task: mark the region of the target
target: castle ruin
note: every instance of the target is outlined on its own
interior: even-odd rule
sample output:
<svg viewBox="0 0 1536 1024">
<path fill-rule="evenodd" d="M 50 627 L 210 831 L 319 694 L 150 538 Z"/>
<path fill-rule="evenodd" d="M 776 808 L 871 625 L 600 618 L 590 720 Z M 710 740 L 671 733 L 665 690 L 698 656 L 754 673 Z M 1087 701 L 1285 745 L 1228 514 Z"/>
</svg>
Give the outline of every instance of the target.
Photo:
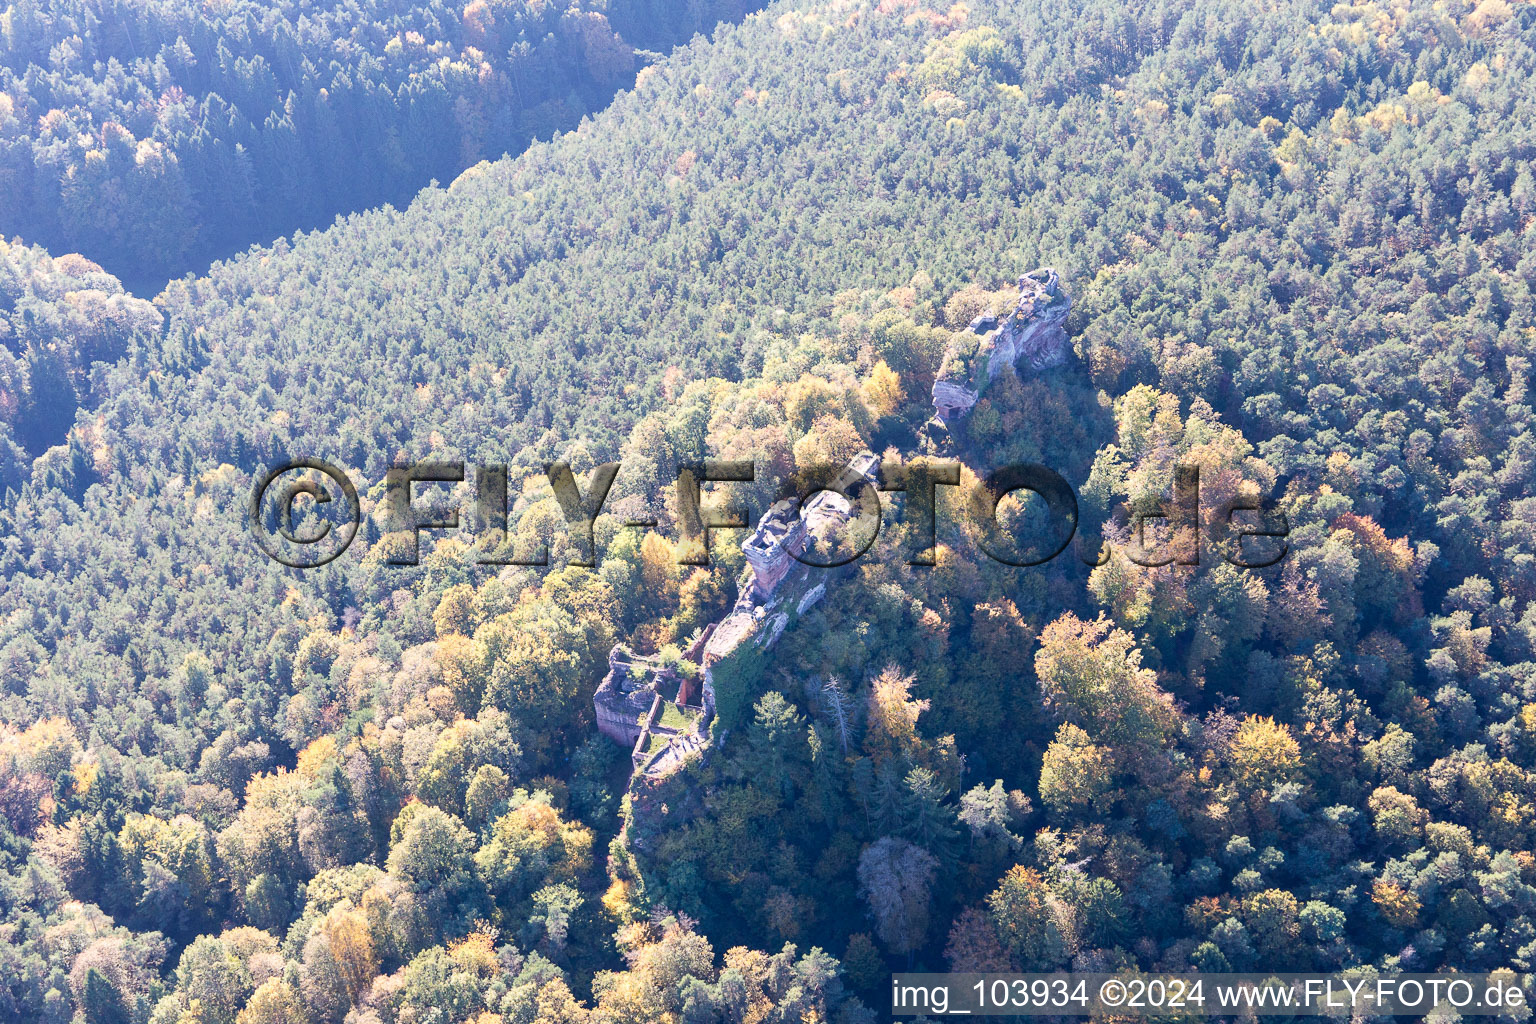
<svg viewBox="0 0 1536 1024">
<path fill-rule="evenodd" d="M 857 515 L 862 488 L 878 486 L 880 461 L 867 450 L 851 460 L 829 487 L 802 501 L 787 499 L 773 504 L 741 547 L 748 563 L 739 581 L 738 597 L 729 613 L 697 635 L 679 659 L 640 656 L 620 643 L 610 654 L 609 669 L 593 697 L 598 730 L 631 749 L 633 789 L 644 781 L 653 787 L 676 772 L 691 756 L 708 748 L 715 715 L 717 670 L 749 649 L 767 650 L 793 621 L 817 605 L 836 573 L 816 565 Z M 1022 360 L 1036 373 L 1064 363 L 1070 354 L 1063 325 L 1072 305 L 1054 269 L 1043 267 L 1019 278 L 1019 296 L 1006 314 L 984 312 L 952 340 L 931 393 L 937 416 L 931 425 L 941 434 L 963 421 L 985 388 L 1005 366 L 1014 371 Z"/>
<path fill-rule="evenodd" d="M 831 571 L 800 561 L 807 553 L 829 549 L 837 536 L 856 516 L 862 488 L 878 486 L 879 460 L 867 450 L 854 458 L 828 487 L 803 502 L 788 499 L 776 502 L 741 546 L 748 563 L 739 582 L 738 597 L 729 614 L 700 633 L 674 665 L 664 664 L 660 658 L 637 655 L 620 643 L 609 655 L 609 670 L 593 697 L 598 730 L 630 748 L 636 777 L 662 778 L 677 770 L 690 755 L 706 746 L 715 711 L 715 668 L 750 644 L 762 649 L 772 647 L 789 623 L 819 602 L 826 592 L 827 577 L 813 583 L 810 576 Z"/>
</svg>

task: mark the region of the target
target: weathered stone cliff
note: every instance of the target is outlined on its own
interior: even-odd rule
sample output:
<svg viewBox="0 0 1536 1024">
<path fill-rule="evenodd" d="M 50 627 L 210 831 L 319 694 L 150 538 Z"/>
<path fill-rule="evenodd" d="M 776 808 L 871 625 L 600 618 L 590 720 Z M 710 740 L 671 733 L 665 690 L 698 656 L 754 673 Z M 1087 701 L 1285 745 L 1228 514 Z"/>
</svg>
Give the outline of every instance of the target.
<svg viewBox="0 0 1536 1024">
<path fill-rule="evenodd" d="M 760 652 L 772 646 L 790 623 L 820 601 L 837 570 L 816 567 L 806 553 L 831 545 L 841 530 L 859 514 L 856 505 L 860 488 L 878 486 L 879 461 L 873 454 L 865 451 L 853 459 L 831 486 L 802 503 L 790 499 L 774 504 L 742 546 L 749 563 L 740 580 L 738 598 L 729 614 L 709 626 L 683 654 L 681 663 L 667 667 L 657 659 L 636 655 L 621 643 L 610 653 L 609 670 L 593 697 L 598 730 L 630 748 L 635 769 L 631 790 L 637 797 L 652 784 L 674 773 L 693 755 L 707 749 L 716 712 L 716 682 L 729 679 L 728 687 L 741 685 L 729 668 L 749 651 Z M 743 694 L 726 693 L 726 707 L 737 707 Z"/>
<path fill-rule="evenodd" d="M 967 331 L 950 343 L 931 393 L 938 425 L 951 430 L 970 412 L 987 386 L 1005 368 L 1017 373 L 1022 362 L 1033 373 L 1064 363 L 1071 354 L 1063 326 L 1071 308 L 1071 297 L 1060 288 L 1056 270 L 1043 267 L 1019 278 L 1019 296 L 1013 309 L 1006 314 L 982 313 L 971 322 Z"/>
</svg>

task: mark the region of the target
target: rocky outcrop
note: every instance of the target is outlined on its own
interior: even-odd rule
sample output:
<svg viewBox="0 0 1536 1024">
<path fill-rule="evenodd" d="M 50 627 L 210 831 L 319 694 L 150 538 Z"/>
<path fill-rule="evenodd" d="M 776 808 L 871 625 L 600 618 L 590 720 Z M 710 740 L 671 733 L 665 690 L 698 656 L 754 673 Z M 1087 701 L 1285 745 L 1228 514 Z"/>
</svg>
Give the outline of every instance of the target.
<svg viewBox="0 0 1536 1024">
<path fill-rule="evenodd" d="M 1063 325 L 1071 308 L 1071 299 L 1060 287 L 1056 270 L 1043 267 L 1019 278 L 1019 295 L 1013 310 L 1003 315 L 984 313 L 971 321 L 968 330 L 951 342 L 932 391 L 936 425 L 946 430 L 953 428 L 971 411 L 988 384 L 1005 368 L 1017 373 L 1021 364 L 1036 373 L 1064 363 L 1071 356 Z"/>
<path fill-rule="evenodd" d="M 754 533 L 741 545 L 750 569 L 750 580 L 744 582 L 743 595 L 747 595 L 748 583 L 754 600 L 762 602 L 772 597 L 799 562 L 809 543 L 815 543 L 816 537 L 837 529 L 856 515 L 852 502 L 859 486 L 875 486 L 878 461 L 872 453 L 864 452 L 850 461 L 829 490 L 821 491 L 802 504 L 791 499 L 776 502 L 762 518 Z"/>
<path fill-rule="evenodd" d="M 953 381 L 937 380 L 933 386 L 932 397 L 937 419 L 945 426 L 950 426 L 956 423 L 968 413 L 978 400 L 980 394 L 975 390 Z"/>
<path fill-rule="evenodd" d="M 810 580 L 829 571 L 799 561 L 811 547 L 825 544 L 858 515 L 857 502 L 862 487 L 878 487 L 879 460 L 867 450 L 852 459 L 829 489 L 819 492 L 802 504 L 791 499 L 775 503 L 742 546 L 749 565 L 740 583 L 739 597 L 731 613 L 717 625 L 705 647 L 702 661 L 706 674 L 706 692 L 711 691 L 710 667 L 730 655 L 749 636 L 756 635 L 758 644 L 770 647 L 788 623 L 789 612 L 779 610 L 786 605 L 797 616 L 812 607 L 825 592 L 825 580 Z"/>
<path fill-rule="evenodd" d="M 690 756 L 708 750 L 708 728 L 715 715 L 715 669 L 749 645 L 762 649 L 771 647 L 791 621 L 812 608 L 825 594 L 830 571 L 800 562 L 801 556 L 828 546 L 859 513 L 856 503 L 863 487 L 878 487 L 879 460 L 867 450 L 854 457 L 830 487 L 802 503 L 791 499 L 775 503 L 742 546 L 748 565 L 739 583 L 739 595 L 730 613 L 707 628 L 672 667 L 657 659 L 635 654 L 621 643 L 610 652 L 608 672 L 593 697 L 598 730 L 631 748 L 636 783 L 663 778 L 678 770 Z"/>
</svg>

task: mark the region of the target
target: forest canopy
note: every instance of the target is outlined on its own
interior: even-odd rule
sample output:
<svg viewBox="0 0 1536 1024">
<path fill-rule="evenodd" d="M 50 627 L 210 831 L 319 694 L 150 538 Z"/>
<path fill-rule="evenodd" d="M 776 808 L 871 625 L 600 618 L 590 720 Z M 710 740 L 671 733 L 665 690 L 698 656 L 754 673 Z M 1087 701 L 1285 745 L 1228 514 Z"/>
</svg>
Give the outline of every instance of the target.
<svg viewBox="0 0 1536 1024">
<path fill-rule="evenodd" d="M 0 236 L 18 235 L 58 252 L 77 250 L 138 285 L 153 285 L 259 242 L 328 223 L 334 216 L 386 203 L 401 205 L 430 180 L 452 180 L 461 170 L 572 126 L 629 84 L 646 59 L 751 8 L 735 0 L 672 5 L 630 0 L 570 3 L 522 2 L 324 4 L 229 2 L 202 4 L 131 0 L 104 5 L 68 0 L 18 0 L 0 16 L 0 195 Z"/>
<path fill-rule="evenodd" d="M 445 187 L 264 246 L 137 300 L 84 256 L 10 243 L 0 264 L 0 471 L 8 473 L 0 540 L 0 1012 L 20 1021 L 155 1024 L 874 1021 L 892 970 L 1517 970 L 1536 968 L 1536 455 L 1530 400 L 1536 345 L 1536 8 L 1524 3 L 1047 3 L 784 0 L 646 67 L 605 111 L 517 156 L 471 166 Z M 1065 366 L 997 373 L 948 442 L 967 485 L 1004 463 L 1042 462 L 1068 478 L 1081 502 L 1082 548 L 1028 571 L 985 557 L 954 516 L 936 534 L 931 566 L 909 564 L 901 496 L 876 544 L 768 647 L 716 677 L 716 729 L 659 785 L 637 779 L 625 748 L 599 733 L 592 698 L 617 643 L 675 670 L 739 598 L 743 538 L 722 532 L 710 566 L 679 564 L 676 467 L 704 458 L 753 460 L 758 478 L 719 494 L 760 512 L 794 473 L 866 450 L 908 468 L 929 445 L 932 387 L 947 358 L 977 349 L 969 324 L 1035 266 L 1054 266 L 1072 299 Z M 404 461 L 506 463 L 514 541 L 550 546 L 548 568 L 480 566 L 468 530 L 425 532 L 420 565 L 388 565 L 383 479 Z M 1289 523 L 1286 558 L 1267 570 L 1092 560 L 1096 537 L 1123 551 L 1141 511 L 1170 496 L 1177 465 L 1199 467 L 1204 517 L 1235 495 L 1262 495 Z M 296 454 L 343 466 L 362 493 L 363 529 L 347 555 L 308 573 L 276 565 L 253 544 L 244 517 L 255 480 Z M 622 464 L 585 567 L 544 470 L 558 458 L 588 487 L 599 463 Z M 610 27 L 642 46 L 613 5 Z"/>
</svg>

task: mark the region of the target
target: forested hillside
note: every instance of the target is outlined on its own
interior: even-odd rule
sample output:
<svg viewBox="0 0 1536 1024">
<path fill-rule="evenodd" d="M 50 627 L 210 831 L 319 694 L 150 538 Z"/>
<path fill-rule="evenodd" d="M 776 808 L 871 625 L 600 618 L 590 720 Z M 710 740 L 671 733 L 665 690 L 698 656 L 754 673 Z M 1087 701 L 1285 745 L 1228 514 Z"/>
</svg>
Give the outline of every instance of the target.
<svg viewBox="0 0 1536 1024">
<path fill-rule="evenodd" d="M 432 179 L 447 181 L 465 168 L 572 126 L 629 84 L 645 57 L 635 46 L 664 51 L 757 5 L 730 0 L 665 5 L 627 0 L 568 3 L 518 2 L 332 4 L 224 2 L 212 4 L 134 0 L 104 4 L 74 0 L 20 0 L 0 16 L 0 214 L 0 236 L 17 235 L 58 252 L 78 250 L 139 287 L 156 291 L 164 280 L 255 243 L 329 222 L 336 215 L 386 203 L 403 204 Z"/>
<path fill-rule="evenodd" d="M 150 338 L 158 334 L 164 317 L 151 303 L 124 293 L 121 284 L 97 265 L 75 253 L 53 258 L 40 248 L 0 241 L 0 488 L 18 488 L 28 474 L 31 460 L 64 440 L 74 423 L 77 407 L 92 404 L 99 397 L 92 379 L 92 372 L 125 356 L 135 336 Z"/>
<path fill-rule="evenodd" d="M 245 255 L 170 287 L 145 311 L 82 260 L 12 246 L 3 296 L 7 422 L 26 445 L 38 394 L 69 392 L 82 406 L 63 444 L 17 474 L 0 526 L 0 1013 L 19 1020 L 203 1024 L 587 1021 L 874 1021 L 892 969 L 1519 969 L 1536 962 L 1536 474 L 1530 396 L 1536 347 L 1536 8 L 1508 3 L 1141 3 L 925 5 L 924 0 L 786 0 L 650 67 L 603 114 L 514 158 L 473 167 L 450 186 Z M 724 534 L 710 568 L 675 563 L 674 466 L 703 454 L 756 460 L 761 481 L 736 493 L 758 507 L 794 470 L 872 448 L 894 462 L 915 456 L 944 347 L 1019 272 L 1051 264 L 1073 299 L 1069 366 L 994 382 L 956 447 L 970 477 L 1021 459 L 1052 465 L 1077 487 L 1086 522 L 1123 545 L 1132 511 L 1169 492 L 1175 462 L 1199 464 L 1206 514 L 1239 490 L 1274 498 L 1290 523 L 1287 557 L 1264 572 L 1062 559 L 1032 570 L 998 564 L 946 526 L 933 568 L 911 566 L 894 530 L 732 690 L 736 725 L 682 772 L 665 814 L 636 812 L 624 750 L 594 732 L 591 698 L 615 641 L 670 659 L 734 600 L 742 554 Z M 385 565 L 381 482 L 390 465 L 428 457 L 511 463 L 516 532 L 552 541 L 551 569 L 479 567 L 465 538 L 426 543 L 419 567 Z M 264 558 L 243 518 L 255 479 L 292 455 L 321 455 L 353 473 L 367 514 L 359 543 L 335 563 L 301 574 Z M 541 463 L 564 456 L 581 475 L 608 458 L 623 462 L 592 570 L 575 567 Z M 63 313 L 85 292 L 127 326 L 103 346 Z"/>
</svg>

